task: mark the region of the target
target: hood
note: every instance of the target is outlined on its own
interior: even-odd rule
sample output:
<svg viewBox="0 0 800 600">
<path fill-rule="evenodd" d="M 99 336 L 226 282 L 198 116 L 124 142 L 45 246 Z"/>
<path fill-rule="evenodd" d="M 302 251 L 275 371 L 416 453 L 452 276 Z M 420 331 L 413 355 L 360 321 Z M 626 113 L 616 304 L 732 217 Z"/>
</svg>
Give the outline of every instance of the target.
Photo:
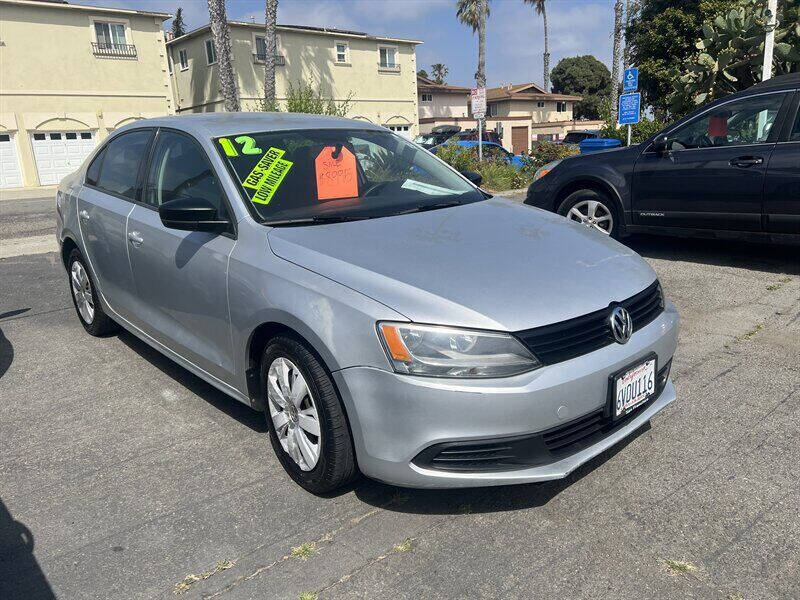
<svg viewBox="0 0 800 600">
<path fill-rule="evenodd" d="M 656 274 L 635 252 L 605 236 L 559 216 L 498 197 L 466 205 L 419 213 L 335 224 L 271 229 L 268 240 L 275 255 L 318 273 L 381 302 L 415 322 L 514 331 L 549 324 L 595 311 L 640 292 L 655 280 Z"/>
</svg>

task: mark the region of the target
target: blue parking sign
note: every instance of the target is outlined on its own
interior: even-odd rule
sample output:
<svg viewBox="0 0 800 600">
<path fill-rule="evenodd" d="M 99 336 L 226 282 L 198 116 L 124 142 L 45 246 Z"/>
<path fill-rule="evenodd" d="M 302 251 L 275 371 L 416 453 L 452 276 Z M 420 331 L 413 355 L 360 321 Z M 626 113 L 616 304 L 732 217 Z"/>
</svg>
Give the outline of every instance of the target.
<svg viewBox="0 0 800 600">
<path fill-rule="evenodd" d="M 618 123 L 622 125 L 639 123 L 640 119 L 640 105 L 641 95 L 637 91 L 636 93 L 624 94 L 619 97 Z"/>
<path fill-rule="evenodd" d="M 623 92 L 632 92 L 638 90 L 638 68 L 634 67 L 624 69 L 623 82 Z"/>
</svg>

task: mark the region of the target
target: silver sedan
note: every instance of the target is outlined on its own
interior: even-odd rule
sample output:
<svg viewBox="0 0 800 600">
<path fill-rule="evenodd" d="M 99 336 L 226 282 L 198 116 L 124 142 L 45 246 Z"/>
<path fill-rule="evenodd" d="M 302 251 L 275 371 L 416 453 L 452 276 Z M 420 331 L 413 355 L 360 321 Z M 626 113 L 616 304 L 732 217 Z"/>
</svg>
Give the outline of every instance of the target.
<svg viewBox="0 0 800 600">
<path fill-rule="evenodd" d="M 57 234 L 79 320 L 90 335 L 110 335 L 121 326 L 228 395 L 265 413 L 272 447 L 287 473 L 305 489 L 322 494 L 363 475 L 404 486 L 437 487 L 495 485 L 560 478 L 639 428 L 676 398 L 669 374 L 678 332 L 678 314 L 665 298 L 654 272 L 637 254 L 604 235 L 550 214 L 481 191 L 479 174 L 457 172 L 426 151 L 383 128 L 360 121 L 304 115 L 243 113 L 182 116 L 140 121 L 113 132 L 57 190 Z"/>
</svg>

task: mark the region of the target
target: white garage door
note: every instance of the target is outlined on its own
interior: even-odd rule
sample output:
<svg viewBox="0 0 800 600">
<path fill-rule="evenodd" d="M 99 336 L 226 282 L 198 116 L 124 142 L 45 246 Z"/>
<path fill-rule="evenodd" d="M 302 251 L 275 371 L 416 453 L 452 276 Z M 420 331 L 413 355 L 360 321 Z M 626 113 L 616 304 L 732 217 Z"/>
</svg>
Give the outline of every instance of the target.
<svg viewBox="0 0 800 600">
<path fill-rule="evenodd" d="M 22 180 L 20 166 L 16 145 L 16 141 L 13 135 L 9 134 L 0 134 L 0 188 L 22 187 Z"/>
<path fill-rule="evenodd" d="M 95 140 L 92 132 L 48 132 L 48 133 L 32 133 L 32 144 L 34 156 L 41 185 L 49 185 L 58 184 L 62 178 L 76 170 L 95 147 Z"/>
<path fill-rule="evenodd" d="M 387 128 L 401 136 L 407 139 L 411 139 L 410 125 L 386 125 Z"/>
</svg>

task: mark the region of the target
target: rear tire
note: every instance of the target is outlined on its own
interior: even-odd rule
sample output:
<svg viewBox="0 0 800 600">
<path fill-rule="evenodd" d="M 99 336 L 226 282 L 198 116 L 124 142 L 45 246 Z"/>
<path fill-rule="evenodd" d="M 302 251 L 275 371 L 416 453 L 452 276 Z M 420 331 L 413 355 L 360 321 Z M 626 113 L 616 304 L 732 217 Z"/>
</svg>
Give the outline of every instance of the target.
<svg viewBox="0 0 800 600">
<path fill-rule="evenodd" d="M 78 317 L 86 332 L 93 336 L 98 337 L 106 336 L 115 333 L 119 330 L 119 325 L 110 318 L 104 311 L 98 297 L 95 281 L 91 274 L 87 263 L 79 250 L 75 248 L 70 253 L 67 263 L 67 272 L 71 295 Z"/>
<path fill-rule="evenodd" d="M 582 189 L 574 192 L 567 197 L 557 209 L 557 213 L 569 219 L 616 239 L 620 236 L 621 224 L 615 204 L 607 195 L 592 189 Z"/>
<path fill-rule="evenodd" d="M 319 494 L 331 492 L 355 479 L 358 475 L 353 446 L 347 420 L 333 381 L 319 360 L 302 342 L 290 335 L 278 335 L 267 344 L 261 360 L 261 384 L 265 401 L 264 407 L 271 443 L 278 460 L 291 478 L 310 493 Z"/>
</svg>

